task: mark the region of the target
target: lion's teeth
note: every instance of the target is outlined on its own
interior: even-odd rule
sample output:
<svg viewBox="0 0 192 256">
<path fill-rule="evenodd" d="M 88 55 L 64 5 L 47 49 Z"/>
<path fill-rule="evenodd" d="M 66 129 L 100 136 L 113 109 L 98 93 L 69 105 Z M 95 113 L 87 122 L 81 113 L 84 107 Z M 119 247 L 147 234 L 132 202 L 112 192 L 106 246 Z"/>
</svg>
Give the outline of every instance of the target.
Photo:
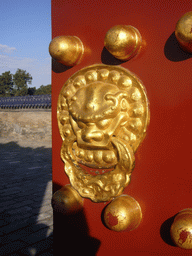
<svg viewBox="0 0 192 256">
<path fill-rule="evenodd" d="M 102 162 L 102 155 L 103 157 L 102 151 L 96 151 L 94 155 L 94 160 L 95 162 L 100 163 Z"/>
<path fill-rule="evenodd" d="M 79 160 L 80 162 L 84 162 L 84 164 L 92 165 L 97 166 L 97 165 L 105 167 L 110 165 L 115 165 L 117 162 L 117 158 L 115 152 L 114 152 L 110 150 L 98 150 L 96 151 L 92 150 L 88 150 L 80 148 L 77 145 L 77 143 L 74 143 L 73 147 L 73 151 L 76 156 Z"/>
<path fill-rule="evenodd" d="M 103 161 L 107 163 L 111 163 L 116 160 L 114 159 L 116 158 L 114 152 L 112 151 L 107 151 L 103 153 Z"/>
<path fill-rule="evenodd" d="M 84 158 L 84 152 L 85 154 L 84 150 L 80 149 L 79 148 L 79 153 L 78 157 L 80 158 Z"/>
<path fill-rule="evenodd" d="M 85 154 L 85 160 L 88 162 L 92 162 L 93 160 L 93 155 L 92 151 L 87 151 Z"/>
</svg>

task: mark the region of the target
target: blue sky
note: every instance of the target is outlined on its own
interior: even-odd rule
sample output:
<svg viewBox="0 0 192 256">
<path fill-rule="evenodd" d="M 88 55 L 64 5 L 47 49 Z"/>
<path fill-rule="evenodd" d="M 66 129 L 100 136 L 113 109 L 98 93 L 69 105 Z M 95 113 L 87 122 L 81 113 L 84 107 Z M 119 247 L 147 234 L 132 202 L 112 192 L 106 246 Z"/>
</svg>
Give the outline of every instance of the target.
<svg viewBox="0 0 192 256">
<path fill-rule="evenodd" d="M 1 9 L 0 20 L 0 74 L 6 71 L 10 71 L 14 74 L 18 68 L 25 70 L 33 76 L 32 84 L 28 86 L 38 88 L 42 85 L 51 84 L 51 58 L 48 51 L 49 44 L 51 40 L 51 0 L 0 0 L 0 11 Z"/>
</svg>

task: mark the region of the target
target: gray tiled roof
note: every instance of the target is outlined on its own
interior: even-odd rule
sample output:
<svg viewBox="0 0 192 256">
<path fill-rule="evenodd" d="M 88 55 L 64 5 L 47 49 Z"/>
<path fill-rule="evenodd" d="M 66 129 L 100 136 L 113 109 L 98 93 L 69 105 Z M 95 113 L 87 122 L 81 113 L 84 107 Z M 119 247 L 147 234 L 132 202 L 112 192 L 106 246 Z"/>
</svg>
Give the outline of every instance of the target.
<svg viewBox="0 0 192 256">
<path fill-rule="evenodd" d="M 0 97 L 0 109 L 10 109 L 35 108 L 51 108 L 51 94 L 46 94 L 48 95 L 30 95 L 26 96 L 8 97 Z"/>
</svg>

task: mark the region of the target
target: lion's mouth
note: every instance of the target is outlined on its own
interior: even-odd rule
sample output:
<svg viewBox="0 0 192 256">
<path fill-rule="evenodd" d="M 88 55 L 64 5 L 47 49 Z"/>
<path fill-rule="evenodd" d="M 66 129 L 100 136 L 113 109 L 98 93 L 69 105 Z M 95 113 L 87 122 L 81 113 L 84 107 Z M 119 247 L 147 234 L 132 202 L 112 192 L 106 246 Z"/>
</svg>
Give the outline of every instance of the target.
<svg viewBox="0 0 192 256">
<path fill-rule="evenodd" d="M 94 170 L 97 170 L 92 172 L 99 174 L 103 174 L 105 171 L 104 172 L 100 171 L 96 171 L 99 169 L 106 169 L 113 168 L 117 163 L 117 154 L 115 150 L 115 149 L 108 150 L 102 149 L 94 150 L 79 148 L 76 142 L 75 142 L 72 147 L 73 153 L 75 155 L 76 161 L 80 164 L 96 169 Z"/>
<path fill-rule="evenodd" d="M 108 172 L 113 171 L 114 168 L 103 169 L 93 168 L 87 166 L 79 163 L 79 165 L 85 173 L 89 174 L 93 176 L 102 175 Z"/>
</svg>

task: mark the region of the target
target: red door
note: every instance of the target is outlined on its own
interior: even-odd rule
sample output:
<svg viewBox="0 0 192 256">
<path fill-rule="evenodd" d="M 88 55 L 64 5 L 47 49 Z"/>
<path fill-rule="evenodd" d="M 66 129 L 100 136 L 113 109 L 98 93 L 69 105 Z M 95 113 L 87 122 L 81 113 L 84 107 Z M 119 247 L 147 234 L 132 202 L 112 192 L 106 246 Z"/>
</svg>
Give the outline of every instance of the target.
<svg viewBox="0 0 192 256">
<path fill-rule="evenodd" d="M 76 36 L 80 38 L 86 49 L 82 62 L 74 67 L 68 68 L 53 61 L 52 72 L 52 115 L 53 135 L 52 156 L 54 192 L 69 182 L 68 178 L 64 171 L 64 165 L 60 157 L 60 152 L 62 141 L 59 132 L 57 121 L 57 102 L 60 91 L 65 82 L 77 71 L 87 66 L 95 64 L 120 65 L 134 73 L 140 78 L 146 88 L 150 106 L 151 118 L 146 137 L 136 154 L 136 165 L 132 175 L 131 182 L 123 193 L 133 196 L 140 204 L 143 216 L 142 221 L 138 228 L 129 232 L 119 232 L 111 231 L 102 224 L 102 211 L 107 203 L 94 203 L 88 199 L 84 199 L 84 211 L 77 215 L 65 217 L 55 214 L 54 247 L 55 255 L 73 255 L 77 254 L 90 255 L 191 255 L 192 251 L 181 249 L 173 245 L 169 233 L 170 224 L 173 216 L 183 209 L 192 207 L 192 151 L 191 147 L 192 141 L 192 124 L 191 120 L 192 98 L 192 77 L 191 73 L 192 61 L 192 55 L 186 53 L 180 49 L 174 35 L 175 26 L 180 17 L 187 12 L 191 11 L 189 1 L 172 0 L 122 1 L 103 0 L 96 1 L 76 0 L 72 1 L 52 0 L 52 37 L 63 35 Z M 115 25 L 131 25 L 138 29 L 145 44 L 137 57 L 125 62 L 119 62 L 104 50 L 104 40 L 106 32 Z"/>
</svg>

